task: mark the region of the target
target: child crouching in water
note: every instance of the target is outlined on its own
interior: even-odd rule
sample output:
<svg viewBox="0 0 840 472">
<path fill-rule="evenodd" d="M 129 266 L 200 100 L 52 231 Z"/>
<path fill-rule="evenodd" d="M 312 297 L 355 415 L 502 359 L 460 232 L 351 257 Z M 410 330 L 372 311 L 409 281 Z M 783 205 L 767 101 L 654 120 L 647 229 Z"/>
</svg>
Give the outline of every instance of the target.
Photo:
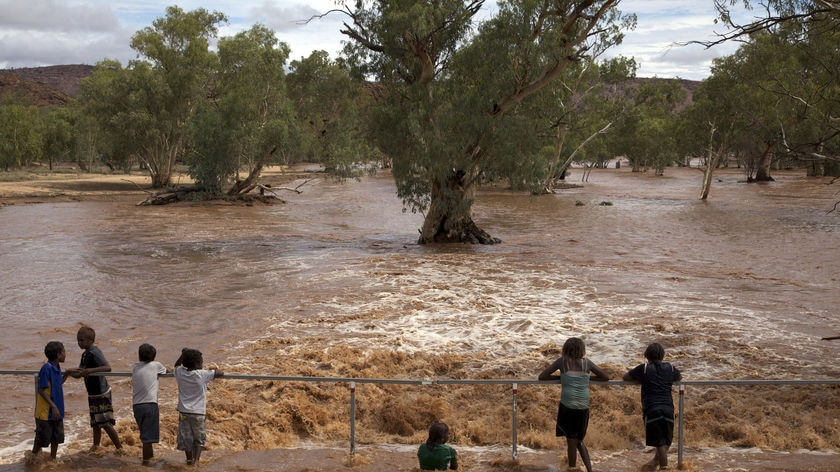
<svg viewBox="0 0 840 472">
<path fill-rule="evenodd" d="M 444 423 L 438 422 L 431 425 L 428 438 L 426 442 L 420 445 L 417 453 L 421 470 L 447 470 L 447 467 L 452 470 L 456 470 L 458 467 L 456 453 L 454 449 L 445 443 L 448 441 L 449 433 L 449 427 Z"/>
<path fill-rule="evenodd" d="M 202 450 L 206 441 L 206 386 L 212 379 L 221 377 L 225 374 L 219 369 L 204 370 L 202 353 L 198 350 L 185 348 L 175 364 L 174 375 L 178 388 L 178 404 L 177 409 L 179 416 L 177 442 L 177 449 L 185 451 L 187 465 L 198 464 Z"/>
</svg>

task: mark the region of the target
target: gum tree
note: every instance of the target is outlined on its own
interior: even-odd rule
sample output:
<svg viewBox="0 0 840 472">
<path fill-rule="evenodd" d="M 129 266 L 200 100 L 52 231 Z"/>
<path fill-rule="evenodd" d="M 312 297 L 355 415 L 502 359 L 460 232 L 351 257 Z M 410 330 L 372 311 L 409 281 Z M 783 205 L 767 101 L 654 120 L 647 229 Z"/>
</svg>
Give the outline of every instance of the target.
<svg viewBox="0 0 840 472">
<path fill-rule="evenodd" d="M 79 96 L 86 114 L 98 121 L 98 125 L 109 137 L 108 142 L 119 148 L 121 155 L 135 155 L 150 173 L 153 187 L 162 188 L 170 185 L 176 161 L 185 157 L 190 143 L 191 122 L 199 104 L 205 100 L 210 76 L 217 66 L 217 55 L 209 49 L 211 40 L 216 38 L 218 25 L 227 20 L 223 14 L 202 9 L 186 12 L 177 6 L 167 7 L 166 17 L 156 19 L 151 26 L 138 31 L 132 38 L 131 47 L 146 59 L 133 61 L 124 69 L 118 61 L 106 60 L 99 64 L 96 69 L 82 84 Z"/>
<path fill-rule="evenodd" d="M 295 134 L 292 106 L 286 95 L 285 65 L 291 49 L 276 38 L 274 32 L 261 25 L 255 25 L 250 29 L 220 40 L 218 46 L 219 67 L 211 80 L 209 99 L 200 101 L 192 125 L 192 143 L 189 161 L 191 175 L 195 178 L 197 187 L 212 196 L 220 196 L 228 184 L 232 184 L 225 192 L 232 197 L 250 192 L 257 186 L 263 168 L 277 160 L 276 156 L 278 148 L 288 148 Z M 246 178 L 240 178 L 240 169 L 247 172 Z"/>
<path fill-rule="evenodd" d="M 520 159 L 524 168 L 535 155 L 501 153 L 497 151 L 534 131 L 518 125 L 516 113 L 520 106 L 588 55 L 592 42 L 620 36 L 621 26 L 630 26 L 635 17 L 626 18 L 624 25 L 618 8 L 619 0 L 515 0 L 498 2 L 498 14 L 478 25 L 476 18 L 485 1 L 438 0 L 434 1 L 399 0 L 391 1 L 357 1 L 338 10 L 347 15 L 342 32 L 351 40 L 345 52 L 363 74 L 376 81 L 382 89 L 371 119 L 375 142 L 392 161 L 397 192 L 408 210 L 425 213 L 418 243 L 461 242 L 489 244 L 500 242 L 474 223 L 471 210 L 484 167 L 503 159 Z"/>
</svg>

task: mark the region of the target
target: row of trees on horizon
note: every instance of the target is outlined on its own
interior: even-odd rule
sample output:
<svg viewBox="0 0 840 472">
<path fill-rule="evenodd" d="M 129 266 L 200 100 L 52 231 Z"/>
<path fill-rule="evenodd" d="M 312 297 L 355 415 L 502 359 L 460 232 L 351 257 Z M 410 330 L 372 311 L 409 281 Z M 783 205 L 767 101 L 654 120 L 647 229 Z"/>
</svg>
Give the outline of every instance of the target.
<svg viewBox="0 0 840 472">
<path fill-rule="evenodd" d="M 242 194 L 253 189 L 264 166 L 317 161 L 339 179 L 357 176 L 383 164 L 391 167 L 405 209 L 426 215 L 419 242 L 497 242 L 472 221 L 471 210 L 477 186 L 487 181 L 505 182 L 511 189 L 551 194 L 557 180 L 572 163 L 591 168 L 623 155 L 635 169 L 663 173 L 670 165 L 685 165 L 688 158 L 700 158 L 707 168 L 706 198 L 713 168 L 731 161 L 742 167 L 748 180 L 770 180 L 773 167 L 807 167 L 810 175 L 840 175 L 837 110 L 840 99 L 840 9 L 834 1 L 771 0 L 764 19 L 741 26 L 731 21 L 732 0 L 713 0 L 730 32 L 719 41 L 744 41 L 735 54 L 715 60 L 709 78 L 700 83 L 689 101 L 680 80 L 635 81 L 636 65 L 634 58 L 601 59 L 636 23 L 635 15 L 619 11 L 620 0 L 537 1 L 519 0 L 500 1 L 497 15 L 480 23 L 474 18 L 485 0 L 446 0 L 433 2 L 353 2 L 328 13 L 344 16 L 345 51 L 335 60 L 322 50 L 290 63 L 290 49 L 268 28 L 258 24 L 231 37 L 218 37 L 218 27 L 227 21 L 224 14 L 203 9 L 185 11 L 175 6 L 131 38 L 139 58 L 126 65 L 107 59 L 99 63 L 68 106 L 40 109 L 8 96 L 0 104 L 0 168 L 7 170 L 42 161 L 74 160 L 89 168 L 103 163 L 125 170 L 142 164 L 158 189 L 171 185 L 177 162 L 185 164 L 197 188 L 209 196 Z"/>
</svg>

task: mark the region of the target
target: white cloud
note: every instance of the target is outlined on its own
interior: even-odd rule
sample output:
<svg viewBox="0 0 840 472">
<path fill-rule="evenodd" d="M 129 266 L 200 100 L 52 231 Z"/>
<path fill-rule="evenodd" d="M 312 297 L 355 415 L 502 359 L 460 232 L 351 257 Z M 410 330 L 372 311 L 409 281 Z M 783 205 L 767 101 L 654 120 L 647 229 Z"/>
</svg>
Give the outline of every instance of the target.
<svg viewBox="0 0 840 472">
<path fill-rule="evenodd" d="M 230 23 L 220 26 L 220 36 L 230 36 L 259 22 L 276 31 L 278 39 L 290 45 L 293 59 L 307 56 L 314 50 L 325 50 L 335 58 L 346 38 L 338 31 L 346 17 L 337 12 L 322 18 L 312 18 L 337 7 L 333 0 L 183 0 L 179 2 L 155 0 L 0 0 L 0 68 L 79 63 L 93 64 L 107 57 L 126 63 L 137 55 L 129 46 L 131 35 L 165 15 L 167 6 L 177 3 L 185 12 L 199 8 L 225 13 Z M 707 50 L 697 45 L 680 47 L 674 43 L 711 39 L 720 26 L 714 24 L 715 12 L 710 2 L 693 0 L 623 0 L 619 7 L 625 12 L 635 12 L 638 16 L 638 28 L 626 34 L 624 44 L 608 53 L 609 58 L 617 55 L 634 56 L 640 64 L 639 76 L 679 77 L 700 80 L 707 76 L 712 58 L 734 52 L 735 45 L 726 45 Z M 495 1 L 488 0 L 480 16 L 487 18 L 496 10 Z"/>
</svg>

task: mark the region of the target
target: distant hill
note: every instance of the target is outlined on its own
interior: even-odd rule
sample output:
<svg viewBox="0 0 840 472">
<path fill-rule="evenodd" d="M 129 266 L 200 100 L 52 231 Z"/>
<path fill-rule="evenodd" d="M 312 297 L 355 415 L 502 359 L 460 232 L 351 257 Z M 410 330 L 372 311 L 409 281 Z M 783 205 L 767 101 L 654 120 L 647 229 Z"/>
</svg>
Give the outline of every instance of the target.
<svg viewBox="0 0 840 472">
<path fill-rule="evenodd" d="M 78 65 L 67 65 L 27 68 L 8 69 L 0 70 L 0 98 L 11 97 L 25 100 L 36 106 L 60 106 L 69 102 L 78 91 L 82 79 L 88 76 L 93 71 L 94 66 L 76 64 Z"/>
<path fill-rule="evenodd" d="M 95 66 L 85 65 L 61 65 L 44 67 L 9 69 L 0 70 L 0 99 L 10 95 L 16 98 L 23 97 L 36 106 L 59 106 L 68 103 L 77 93 L 82 79 L 88 76 L 93 70 Z M 631 93 L 646 82 L 669 80 L 656 78 L 635 78 L 623 87 L 626 93 Z M 689 80 L 679 80 L 687 92 L 687 98 L 683 106 L 691 104 L 694 90 L 701 82 Z"/>
</svg>

